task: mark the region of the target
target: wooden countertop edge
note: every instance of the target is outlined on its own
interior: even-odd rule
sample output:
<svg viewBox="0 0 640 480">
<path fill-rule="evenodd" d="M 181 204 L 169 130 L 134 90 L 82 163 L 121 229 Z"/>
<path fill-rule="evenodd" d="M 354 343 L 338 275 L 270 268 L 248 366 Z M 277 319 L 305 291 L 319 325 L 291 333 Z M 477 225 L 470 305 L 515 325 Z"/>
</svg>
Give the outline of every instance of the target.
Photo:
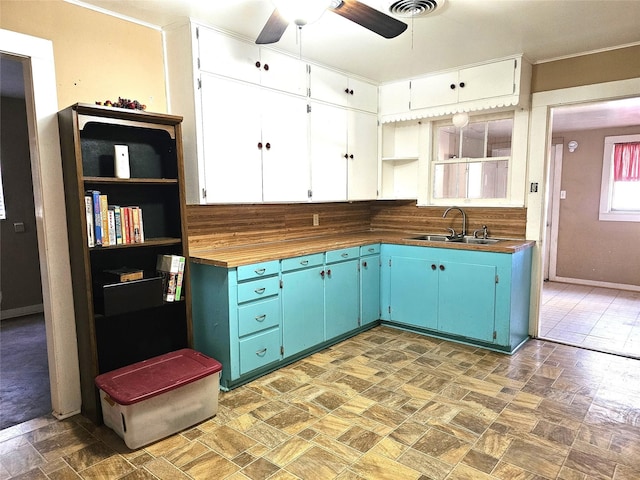
<svg viewBox="0 0 640 480">
<path fill-rule="evenodd" d="M 344 248 L 359 246 L 375 243 L 381 243 L 477 251 L 512 254 L 535 245 L 535 241 L 512 239 L 506 239 L 492 245 L 479 245 L 456 243 L 431 242 L 419 240 L 412 240 L 411 237 L 420 235 L 420 233 L 391 231 L 371 231 L 367 232 L 338 235 L 312 237 L 301 239 L 210 249 L 202 248 L 190 250 L 190 262 L 228 268 L 268 261 L 277 260 Z"/>
</svg>

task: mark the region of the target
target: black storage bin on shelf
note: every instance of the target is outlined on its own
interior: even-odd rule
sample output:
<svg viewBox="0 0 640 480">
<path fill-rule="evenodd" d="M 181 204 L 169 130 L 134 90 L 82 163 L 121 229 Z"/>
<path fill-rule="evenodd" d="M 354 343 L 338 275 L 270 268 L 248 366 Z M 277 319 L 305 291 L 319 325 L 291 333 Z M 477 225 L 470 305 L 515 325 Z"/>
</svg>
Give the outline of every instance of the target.
<svg viewBox="0 0 640 480">
<path fill-rule="evenodd" d="M 108 316 L 112 316 L 130 312 L 137 311 L 160 306 L 163 304 L 163 294 L 162 277 L 151 277 L 120 283 L 116 283 L 101 285 L 97 285 L 94 290 L 96 297 L 96 312 Z"/>
</svg>

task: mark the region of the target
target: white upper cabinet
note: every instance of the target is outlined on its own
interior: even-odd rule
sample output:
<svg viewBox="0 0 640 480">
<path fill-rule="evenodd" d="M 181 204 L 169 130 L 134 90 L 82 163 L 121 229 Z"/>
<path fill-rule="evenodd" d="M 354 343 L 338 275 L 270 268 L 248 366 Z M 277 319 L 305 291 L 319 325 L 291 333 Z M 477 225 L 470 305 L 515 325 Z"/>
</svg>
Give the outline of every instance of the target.
<svg viewBox="0 0 640 480">
<path fill-rule="evenodd" d="M 345 75 L 338 72 L 314 65 L 311 65 L 309 79 L 310 96 L 312 99 L 330 103 L 341 106 L 351 108 L 377 113 L 378 109 L 378 91 L 377 86 Z"/>
<path fill-rule="evenodd" d="M 530 100 L 531 65 L 521 55 L 479 65 L 474 65 L 453 70 L 430 74 L 408 80 L 389 83 L 380 87 L 380 116 L 383 123 L 449 115 L 461 111 L 474 111 L 498 109 L 512 109 L 516 106 L 527 108 Z"/>
<path fill-rule="evenodd" d="M 199 67 L 201 71 L 213 73 L 291 93 L 306 96 L 307 85 L 306 78 L 306 64 L 296 58 L 267 49 L 261 48 L 256 45 L 236 39 L 202 26 L 197 26 L 199 61 Z"/>
<path fill-rule="evenodd" d="M 348 179 L 348 188 L 347 192 L 348 200 L 371 200 L 377 198 L 378 175 L 378 127 L 377 115 L 353 110 L 348 113 L 347 145 L 348 155 L 347 165 Z"/>
</svg>

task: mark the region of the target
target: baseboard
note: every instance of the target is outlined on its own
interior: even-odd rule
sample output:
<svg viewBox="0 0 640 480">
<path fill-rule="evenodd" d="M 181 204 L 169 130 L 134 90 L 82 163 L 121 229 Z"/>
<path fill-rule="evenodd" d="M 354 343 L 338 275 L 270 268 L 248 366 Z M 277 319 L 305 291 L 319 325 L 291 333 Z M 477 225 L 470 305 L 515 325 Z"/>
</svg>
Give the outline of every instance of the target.
<svg viewBox="0 0 640 480">
<path fill-rule="evenodd" d="M 2 310 L 0 313 L 0 318 L 1 320 L 18 317 L 30 315 L 44 312 L 43 304 L 37 304 L 39 305 L 34 305 L 16 308 L 14 309 Z"/>
<path fill-rule="evenodd" d="M 557 276 L 550 278 L 550 281 L 562 283 L 575 284 L 595 287 L 606 288 L 631 291 L 640 292 L 640 286 L 598 281 L 571 278 L 567 277 L 560 277 Z"/>
</svg>

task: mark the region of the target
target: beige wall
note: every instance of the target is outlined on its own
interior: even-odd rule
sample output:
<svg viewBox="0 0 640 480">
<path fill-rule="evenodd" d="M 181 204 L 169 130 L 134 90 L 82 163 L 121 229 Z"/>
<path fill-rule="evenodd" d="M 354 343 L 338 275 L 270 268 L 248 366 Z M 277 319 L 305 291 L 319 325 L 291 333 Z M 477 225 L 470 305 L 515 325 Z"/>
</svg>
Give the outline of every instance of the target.
<svg viewBox="0 0 640 480">
<path fill-rule="evenodd" d="M 533 65 L 532 80 L 532 93 L 593 84 L 636 78 L 640 77 L 640 45 L 597 53 Z"/>
<path fill-rule="evenodd" d="M 50 40 L 53 44 L 55 61 L 58 103 L 60 110 L 76 102 L 91 103 L 108 99 L 115 100 L 120 96 L 138 100 L 147 106 L 148 111 L 167 112 L 163 65 L 163 53 L 161 31 L 142 26 L 58 0 L 0 0 L 0 28 Z"/>
<path fill-rule="evenodd" d="M 553 136 L 563 137 L 565 146 L 563 155 L 561 189 L 567 191 L 567 198 L 560 201 L 559 228 L 557 258 L 557 275 L 563 277 L 640 286 L 639 264 L 640 254 L 640 223 L 603 221 L 598 220 L 604 141 L 604 137 L 612 135 L 640 134 L 640 127 L 566 132 Z M 565 145 L 572 140 L 576 140 L 580 146 L 573 154 L 569 152 Z"/>
</svg>

